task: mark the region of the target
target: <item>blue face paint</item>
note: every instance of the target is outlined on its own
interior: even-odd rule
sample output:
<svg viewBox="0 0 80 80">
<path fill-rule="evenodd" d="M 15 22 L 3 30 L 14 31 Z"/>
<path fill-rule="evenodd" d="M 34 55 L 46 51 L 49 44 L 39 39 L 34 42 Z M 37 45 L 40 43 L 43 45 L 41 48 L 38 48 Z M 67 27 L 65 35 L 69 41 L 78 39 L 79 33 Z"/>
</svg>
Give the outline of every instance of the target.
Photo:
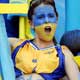
<svg viewBox="0 0 80 80">
<path fill-rule="evenodd" d="M 35 27 L 36 26 L 41 25 L 45 23 L 56 23 L 57 20 L 56 15 L 54 9 L 51 5 L 47 5 L 41 4 L 41 5 L 35 8 L 34 13 L 32 20 Z"/>
</svg>

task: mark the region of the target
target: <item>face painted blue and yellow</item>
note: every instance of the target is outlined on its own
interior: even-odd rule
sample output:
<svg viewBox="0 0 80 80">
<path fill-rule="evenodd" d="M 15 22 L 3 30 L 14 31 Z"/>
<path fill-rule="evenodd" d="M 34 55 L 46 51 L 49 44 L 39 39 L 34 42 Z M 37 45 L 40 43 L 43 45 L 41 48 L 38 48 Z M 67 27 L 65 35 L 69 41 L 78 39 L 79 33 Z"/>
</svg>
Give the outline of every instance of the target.
<svg viewBox="0 0 80 80">
<path fill-rule="evenodd" d="M 34 14 L 32 19 L 34 26 L 38 26 L 43 24 L 46 23 L 56 23 L 57 22 L 57 18 L 53 7 L 51 5 L 47 5 L 41 4 L 41 5 L 35 8 Z"/>
<path fill-rule="evenodd" d="M 43 4 L 39 5 L 39 6 L 35 8 L 33 17 L 32 18 L 32 23 L 34 27 L 36 34 L 40 40 L 48 41 L 52 41 L 55 33 L 56 29 L 57 18 L 53 7 L 50 5 L 46 5 Z"/>
</svg>

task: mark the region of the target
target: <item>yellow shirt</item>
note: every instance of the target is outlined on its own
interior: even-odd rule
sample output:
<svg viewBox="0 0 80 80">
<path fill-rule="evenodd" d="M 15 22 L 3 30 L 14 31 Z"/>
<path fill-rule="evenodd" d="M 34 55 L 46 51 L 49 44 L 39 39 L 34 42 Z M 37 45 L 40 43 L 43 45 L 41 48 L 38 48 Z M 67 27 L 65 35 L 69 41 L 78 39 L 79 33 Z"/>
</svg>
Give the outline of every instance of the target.
<svg viewBox="0 0 80 80">
<path fill-rule="evenodd" d="M 35 72 L 38 73 L 51 73 L 52 72 L 58 67 L 59 63 L 59 57 L 57 57 L 57 53 L 56 49 L 52 47 L 53 48 L 49 48 L 42 50 L 38 50 L 33 47 L 31 43 L 26 43 L 28 44 L 24 45 L 24 47 L 20 48 L 17 54 L 15 59 L 16 63 L 16 67 L 24 73 L 27 74 L 28 73 L 32 73 L 32 72 L 35 68 Z"/>
</svg>

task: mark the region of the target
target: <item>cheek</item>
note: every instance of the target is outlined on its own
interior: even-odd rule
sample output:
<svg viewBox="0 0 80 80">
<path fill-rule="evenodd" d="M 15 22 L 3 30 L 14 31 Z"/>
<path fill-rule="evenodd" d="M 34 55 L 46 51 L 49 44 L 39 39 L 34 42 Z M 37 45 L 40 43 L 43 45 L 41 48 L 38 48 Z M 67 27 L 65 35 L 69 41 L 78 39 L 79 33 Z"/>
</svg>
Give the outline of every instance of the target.
<svg viewBox="0 0 80 80">
<path fill-rule="evenodd" d="M 35 19 L 35 21 L 33 21 L 34 25 L 34 26 L 38 26 L 43 24 L 45 22 L 42 20 Z"/>
<path fill-rule="evenodd" d="M 34 26 L 38 26 L 44 23 L 44 20 L 42 19 L 38 19 L 37 17 L 33 17 L 33 21 L 32 19 Z"/>
<path fill-rule="evenodd" d="M 38 35 L 41 34 L 42 34 L 43 30 L 44 29 L 37 28 L 39 29 L 35 29 L 35 31 Z"/>
<path fill-rule="evenodd" d="M 36 27 L 35 30 L 36 33 L 40 38 L 44 32 L 44 28 L 38 27 Z"/>
<path fill-rule="evenodd" d="M 37 26 L 38 22 L 37 18 L 34 16 L 33 15 L 32 21 L 34 26 Z"/>
</svg>

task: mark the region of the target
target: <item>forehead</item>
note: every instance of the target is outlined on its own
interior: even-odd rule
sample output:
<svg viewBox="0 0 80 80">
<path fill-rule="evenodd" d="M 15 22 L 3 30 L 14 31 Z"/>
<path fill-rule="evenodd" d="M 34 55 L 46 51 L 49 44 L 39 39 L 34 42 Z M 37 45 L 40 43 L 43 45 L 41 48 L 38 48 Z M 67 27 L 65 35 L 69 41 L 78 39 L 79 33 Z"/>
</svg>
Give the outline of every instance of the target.
<svg viewBox="0 0 80 80">
<path fill-rule="evenodd" d="M 50 5 L 46 5 L 43 4 L 39 5 L 39 6 L 35 8 L 34 13 L 35 14 L 48 13 L 55 13 L 54 10 L 54 8 Z"/>
</svg>

